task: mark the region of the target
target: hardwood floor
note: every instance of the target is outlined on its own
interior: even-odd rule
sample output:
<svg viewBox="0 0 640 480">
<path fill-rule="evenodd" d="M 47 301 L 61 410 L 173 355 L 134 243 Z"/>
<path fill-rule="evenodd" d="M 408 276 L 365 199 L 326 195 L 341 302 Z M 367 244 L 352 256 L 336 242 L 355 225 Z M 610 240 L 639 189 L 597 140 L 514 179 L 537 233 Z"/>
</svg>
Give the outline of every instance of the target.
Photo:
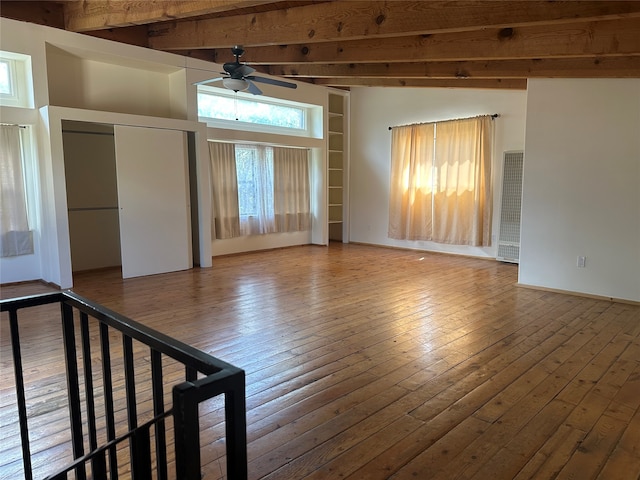
<svg viewBox="0 0 640 480">
<path fill-rule="evenodd" d="M 249 473 L 251 479 L 570 479 L 634 480 L 640 478 L 640 306 L 517 287 L 517 266 L 487 260 L 354 245 L 331 244 L 330 248 L 307 246 L 213 259 L 215 267 L 127 280 L 116 270 L 75 275 L 75 292 L 246 370 Z M 222 427 L 215 414 L 218 404 L 203 413 L 211 425 L 203 426 L 203 437 L 211 443 L 212 459 L 205 478 L 222 478 Z M 63 378 L 33 371 L 33 378 L 48 385 L 30 407 L 36 423 L 55 407 L 56 398 L 64 394 Z M 51 327 L 37 317 L 24 327 L 28 348 L 46 361 L 47 352 L 61 347 Z M 5 316 L 2 320 L 2 396 L 0 412 L 4 439 L 10 431 L 8 386 L 13 382 Z M 37 283 L 3 287 L 3 298 L 47 290 Z M 12 449 L 4 443 L 0 453 L 0 477 L 5 478 Z M 50 463 L 60 446 L 37 452 L 39 465 Z M 45 423 L 38 430 L 44 437 L 59 434 L 47 431 Z"/>
</svg>

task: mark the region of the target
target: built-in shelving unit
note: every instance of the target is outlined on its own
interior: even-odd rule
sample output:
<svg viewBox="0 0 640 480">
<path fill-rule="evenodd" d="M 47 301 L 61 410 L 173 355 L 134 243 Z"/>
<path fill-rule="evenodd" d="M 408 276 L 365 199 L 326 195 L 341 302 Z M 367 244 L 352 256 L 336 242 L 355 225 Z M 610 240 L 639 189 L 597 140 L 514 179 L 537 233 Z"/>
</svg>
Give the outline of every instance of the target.
<svg viewBox="0 0 640 480">
<path fill-rule="evenodd" d="M 347 138 L 346 99 L 345 95 L 337 93 L 329 93 L 328 126 L 328 222 L 329 240 L 338 241 L 348 241 L 345 233 L 346 213 L 347 163 Z"/>
</svg>

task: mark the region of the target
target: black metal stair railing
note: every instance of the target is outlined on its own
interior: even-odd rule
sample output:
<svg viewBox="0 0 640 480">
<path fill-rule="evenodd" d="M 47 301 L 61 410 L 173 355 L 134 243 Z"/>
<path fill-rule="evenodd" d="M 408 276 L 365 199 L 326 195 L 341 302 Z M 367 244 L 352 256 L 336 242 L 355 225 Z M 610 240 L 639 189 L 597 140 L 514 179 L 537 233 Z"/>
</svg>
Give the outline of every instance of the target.
<svg viewBox="0 0 640 480">
<path fill-rule="evenodd" d="M 9 315 L 17 404 L 25 479 L 33 479 L 23 364 L 24 355 L 20 343 L 18 310 L 48 304 L 59 303 L 61 313 L 73 461 L 47 478 L 55 480 L 66 479 L 68 473 L 73 472 L 78 479 L 118 479 L 119 468 L 136 480 L 155 478 L 162 480 L 170 478 L 170 465 L 175 459 L 175 478 L 190 480 L 200 479 L 202 475 L 199 406 L 204 401 L 224 394 L 227 477 L 235 479 L 247 478 L 245 381 L 244 371 L 86 299 L 69 291 L 0 301 L 0 310 Z M 151 373 L 150 384 L 153 418 L 143 422 L 139 419 L 137 395 L 140 380 L 136 378 L 134 341 L 148 348 Z M 115 331 L 121 336 L 127 432 L 116 436 L 117 425 L 112 364 L 112 338 Z M 164 398 L 165 381 L 162 358 L 166 356 L 184 366 L 184 380 L 172 385 L 172 404 L 167 408 Z M 169 458 L 168 432 L 165 423 L 168 418 L 173 419 L 173 458 Z M 128 455 L 123 455 L 117 446 L 128 441 Z M 97 358 L 103 367 L 94 373 L 92 360 Z M 91 328 L 100 347 L 92 349 Z M 99 397 L 101 417 L 96 413 L 96 391 Z M 124 458 L 127 464 L 123 466 L 119 458 Z M 100 385 L 93 383 L 97 377 Z"/>
</svg>

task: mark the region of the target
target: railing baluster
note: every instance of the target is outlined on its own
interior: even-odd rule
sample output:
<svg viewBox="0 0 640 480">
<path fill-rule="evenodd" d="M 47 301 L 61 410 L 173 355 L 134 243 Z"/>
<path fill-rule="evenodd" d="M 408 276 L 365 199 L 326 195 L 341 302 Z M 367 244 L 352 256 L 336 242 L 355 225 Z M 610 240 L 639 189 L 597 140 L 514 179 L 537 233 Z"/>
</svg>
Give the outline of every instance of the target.
<svg viewBox="0 0 640 480">
<path fill-rule="evenodd" d="M 11 309 L 9 312 L 11 340 L 14 366 L 14 373 L 16 384 L 16 390 L 18 411 L 21 439 L 25 480 L 32 480 L 33 476 L 32 470 L 27 415 L 21 352 L 18 327 L 17 310 Z"/>
<path fill-rule="evenodd" d="M 73 312 L 71 305 L 63 302 L 61 306 L 63 333 L 63 339 L 67 372 L 68 400 L 69 406 L 72 440 L 73 455 L 75 459 L 84 455 L 81 408 L 80 410 L 81 401 L 79 389 L 78 370 Z M 83 464 L 76 469 L 76 475 L 81 480 L 86 480 L 86 472 Z"/>
<path fill-rule="evenodd" d="M 116 439 L 115 428 L 113 391 L 111 368 L 109 333 L 108 327 L 105 323 L 100 323 L 100 332 L 103 378 L 103 386 L 105 401 L 105 412 L 107 432 L 108 441 Z M 109 452 L 110 478 L 113 480 L 118 480 L 117 457 L 117 453 L 115 445 L 108 450 Z"/>
<path fill-rule="evenodd" d="M 125 379 L 125 389 L 127 409 L 128 430 L 134 430 L 137 426 L 137 410 L 135 384 L 134 358 L 133 353 L 132 338 L 123 334 L 124 365 Z M 136 445 L 132 437 L 129 441 L 131 461 L 137 457 Z"/>
<path fill-rule="evenodd" d="M 151 469 L 151 458 L 150 435 L 150 428 L 146 426 L 135 432 L 131 439 L 136 454 L 132 459 L 132 468 L 133 478 L 136 480 L 152 480 Z"/>
<path fill-rule="evenodd" d="M 90 451 L 97 449 L 97 435 L 95 409 L 94 389 L 93 384 L 93 375 L 91 363 L 91 355 L 90 336 L 88 320 L 88 315 L 84 312 L 80 312 L 80 319 L 82 346 L 83 362 L 85 385 L 85 392 L 87 407 L 87 415 Z"/>
<path fill-rule="evenodd" d="M 190 381 L 191 382 L 197 380 L 197 373 L 198 375 L 197 369 L 191 366 L 187 365 L 185 367 L 185 377 L 186 381 Z"/>
<path fill-rule="evenodd" d="M 151 348 L 152 387 L 153 393 L 154 416 L 157 416 L 164 412 L 164 395 L 163 384 L 162 361 L 161 353 Z M 166 435 L 164 419 L 160 419 L 155 428 L 156 454 L 156 459 L 158 480 L 167 480 L 168 476 L 167 463 Z"/>
<path fill-rule="evenodd" d="M 97 453 L 91 460 L 92 472 L 92 478 L 97 480 L 98 479 L 107 479 L 106 455 L 106 451 L 102 450 Z"/>
</svg>

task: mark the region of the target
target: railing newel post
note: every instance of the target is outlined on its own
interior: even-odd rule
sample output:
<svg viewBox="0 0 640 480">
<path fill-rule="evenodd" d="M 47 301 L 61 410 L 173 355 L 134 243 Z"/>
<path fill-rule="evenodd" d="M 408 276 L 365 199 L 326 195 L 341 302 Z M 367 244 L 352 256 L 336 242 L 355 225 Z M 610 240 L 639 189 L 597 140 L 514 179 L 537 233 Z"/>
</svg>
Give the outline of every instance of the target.
<svg viewBox="0 0 640 480">
<path fill-rule="evenodd" d="M 198 402 L 196 395 L 196 388 L 191 382 L 183 382 L 173 388 L 173 404 L 176 476 L 183 480 L 200 480 L 201 476 L 199 427 Z"/>
<path fill-rule="evenodd" d="M 247 466 L 247 458 L 246 417 L 245 382 L 245 372 L 241 370 L 232 376 L 232 388 L 225 393 L 225 415 L 227 466 L 227 470 L 228 478 L 239 479 L 246 479 L 248 475 Z"/>
</svg>

